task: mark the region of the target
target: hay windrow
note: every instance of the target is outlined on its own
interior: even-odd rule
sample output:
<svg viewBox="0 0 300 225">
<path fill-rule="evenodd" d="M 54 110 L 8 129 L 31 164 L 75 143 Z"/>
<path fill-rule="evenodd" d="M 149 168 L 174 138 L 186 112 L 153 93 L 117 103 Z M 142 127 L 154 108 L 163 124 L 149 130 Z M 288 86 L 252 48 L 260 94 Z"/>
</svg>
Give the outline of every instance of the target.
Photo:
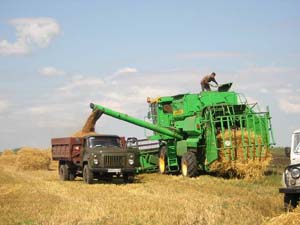
<svg viewBox="0 0 300 225">
<path fill-rule="evenodd" d="M 82 137 L 88 135 L 92 135 L 96 134 L 95 129 L 95 125 L 97 121 L 101 116 L 104 113 L 101 111 L 96 109 L 90 114 L 81 131 L 78 131 L 73 134 L 72 137 Z"/>
<path fill-rule="evenodd" d="M 294 212 L 286 213 L 271 219 L 266 225 L 298 225 L 300 220 L 300 213 L 299 206 L 296 210 L 298 211 L 296 212 Z"/>
<path fill-rule="evenodd" d="M 15 155 L 15 152 L 9 149 L 7 149 L 3 151 L 1 156 L 8 156 Z"/>
<path fill-rule="evenodd" d="M 50 165 L 51 161 L 50 151 L 38 149 L 37 148 L 23 147 L 18 152 L 16 162 L 16 168 L 19 170 L 48 170 Z"/>
<path fill-rule="evenodd" d="M 0 157 L 0 163 L 4 165 L 8 165 L 11 166 L 15 164 L 17 156 L 15 152 L 9 149 L 7 149 L 3 151 Z"/>
<path fill-rule="evenodd" d="M 244 129 L 244 130 L 226 131 L 217 135 L 217 145 L 220 149 L 217 161 L 213 162 L 210 166 L 210 170 L 222 176 L 226 176 L 242 178 L 249 179 L 256 179 L 262 177 L 267 169 L 271 161 L 271 155 L 269 152 L 268 146 L 264 146 L 261 136 L 257 135 L 252 131 L 248 131 Z M 225 144 L 230 141 L 231 145 L 229 146 Z"/>
</svg>

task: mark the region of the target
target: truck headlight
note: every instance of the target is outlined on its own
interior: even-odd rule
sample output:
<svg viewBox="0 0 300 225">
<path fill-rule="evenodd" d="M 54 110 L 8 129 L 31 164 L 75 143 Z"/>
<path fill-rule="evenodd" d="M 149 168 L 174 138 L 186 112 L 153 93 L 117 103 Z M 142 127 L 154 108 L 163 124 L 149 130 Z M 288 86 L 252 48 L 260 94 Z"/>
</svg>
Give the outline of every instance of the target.
<svg viewBox="0 0 300 225">
<path fill-rule="evenodd" d="M 99 163 L 98 159 L 96 158 L 95 157 L 93 161 L 95 165 L 98 165 Z"/>
<path fill-rule="evenodd" d="M 292 178 L 297 179 L 300 177 L 300 170 L 298 168 L 294 168 L 291 170 L 291 174 Z"/>
<path fill-rule="evenodd" d="M 134 164 L 134 160 L 133 159 L 129 159 L 128 161 L 129 165 L 133 165 Z"/>
</svg>

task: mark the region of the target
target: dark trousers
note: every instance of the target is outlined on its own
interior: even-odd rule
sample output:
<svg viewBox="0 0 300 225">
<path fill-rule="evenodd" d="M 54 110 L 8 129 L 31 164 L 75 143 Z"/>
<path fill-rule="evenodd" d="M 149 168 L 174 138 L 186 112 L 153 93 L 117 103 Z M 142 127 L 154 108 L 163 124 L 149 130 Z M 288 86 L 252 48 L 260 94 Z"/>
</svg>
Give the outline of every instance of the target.
<svg viewBox="0 0 300 225">
<path fill-rule="evenodd" d="M 210 85 L 206 83 L 207 84 L 203 84 L 201 83 L 202 92 L 203 91 L 211 91 Z"/>
</svg>

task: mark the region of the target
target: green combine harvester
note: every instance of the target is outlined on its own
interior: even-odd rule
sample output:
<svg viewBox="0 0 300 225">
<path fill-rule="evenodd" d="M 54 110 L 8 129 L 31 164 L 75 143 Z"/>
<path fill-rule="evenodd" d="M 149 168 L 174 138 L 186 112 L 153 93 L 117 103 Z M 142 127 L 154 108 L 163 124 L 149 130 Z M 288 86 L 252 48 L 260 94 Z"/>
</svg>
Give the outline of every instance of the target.
<svg viewBox="0 0 300 225">
<path fill-rule="evenodd" d="M 159 145 L 159 150 L 140 151 L 139 162 L 139 170 L 143 172 L 152 171 L 159 168 L 160 173 L 177 173 L 181 172 L 183 176 L 192 177 L 198 175 L 200 171 L 210 171 L 215 167 L 215 163 L 224 164 L 233 164 L 238 161 L 245 164 L 254 161 L 262 162 L 269 157 L 269 149 L 273 140 L 269 110 L 266 112 L 256 112 L 254 109 L 256 104 L 250 106 L 242 95 L 229 90 L 232 84 L 231 82 L 220 86 L 217 91 L 211 91 L 192 94 L 183 94 L 172 96 L 161 97 L 154 99 L 148 98 L 149 108 L 148 118 L 152 123 L 132 117 L 92 103 L 90 105 L 93 110 L 99 110 L 107 115 L 136 125 L 153 131 L 153 135 L 148 137 L 149 140 L 158 141 Z"/>
</svg>

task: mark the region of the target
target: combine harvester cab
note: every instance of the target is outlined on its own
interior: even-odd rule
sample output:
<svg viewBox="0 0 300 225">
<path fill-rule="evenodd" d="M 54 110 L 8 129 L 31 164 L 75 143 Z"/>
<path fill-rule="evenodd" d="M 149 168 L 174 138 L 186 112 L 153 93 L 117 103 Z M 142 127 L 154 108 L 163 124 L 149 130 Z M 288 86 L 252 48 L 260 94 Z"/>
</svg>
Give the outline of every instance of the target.
<svg viewBox="0 0 300 225">
<path fill-rule="evenodd" d="M 269 150 L 271 143 L 272 132 L 269 112 L 258 112 L 254 111 L 254 105 L 250 105 L 245 101 L 241 101 L 241 95 L 234 92 L 229 91 L 232 83 L 219 86 L 218 91 L 211 91 L 192 94 L 183 94 L 172 96 L 161 97 L 154 99 L 148 98 L 149 108 L 148 118 L 153 121 L 150 123 L 108 109 L 102 106 L 91 104 L 91 108 L 101 110 L 105 114 L 137 125 L 154 131 L 154 134 L 148 138 L 159 142 L 158 165 L 160 173 L 176 173 L 181 172 L 183 176 L 193 177 L 199 174 L 199 171 L 215 171 L 219 173 L 230 174 L 236 175 L 240 177 L 245 177 L 248 170 L 256 168 L 259 173 L 262 172 L 270 160 Z"/>
</svg>

